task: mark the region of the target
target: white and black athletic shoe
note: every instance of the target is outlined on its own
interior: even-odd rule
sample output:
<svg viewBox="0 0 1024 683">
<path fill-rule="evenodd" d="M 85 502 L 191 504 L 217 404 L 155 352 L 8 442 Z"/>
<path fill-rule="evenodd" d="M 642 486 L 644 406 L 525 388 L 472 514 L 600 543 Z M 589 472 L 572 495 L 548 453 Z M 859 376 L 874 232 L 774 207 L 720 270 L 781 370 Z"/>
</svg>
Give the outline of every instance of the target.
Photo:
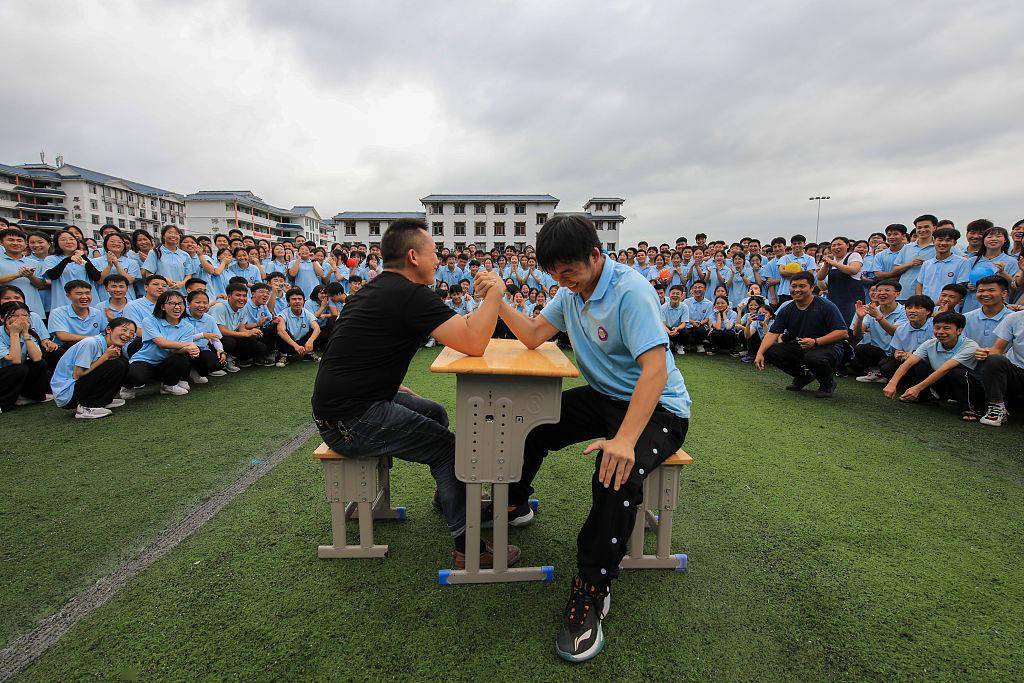
<svg viewBox="0 0 1024 683">
<path fill-rule="evenodd" d="M 556 651 L 559 656 L 567 661 L 576 663 L 588 660 L 600 653 L 604 646 L 604 639 L 601 622 L 606 605 L 607 590 L 601 591 L 596 586 L 585 584 L 577 575 L 573 580 L 569 600 L 563 613 L 563 622 L 556 640 Z"/>
<path fill-rule="evenodd" d="M 534 512 L 532 507 L 528 501 L 516 506 L 508 506 L 508 525 L 515 527 L 524 527 L 530 524 L 534 518 Z M 483 504 L 481 511 L 482 528 L 493 528 L 493 502 L 488 501 Z"/>
</svg>

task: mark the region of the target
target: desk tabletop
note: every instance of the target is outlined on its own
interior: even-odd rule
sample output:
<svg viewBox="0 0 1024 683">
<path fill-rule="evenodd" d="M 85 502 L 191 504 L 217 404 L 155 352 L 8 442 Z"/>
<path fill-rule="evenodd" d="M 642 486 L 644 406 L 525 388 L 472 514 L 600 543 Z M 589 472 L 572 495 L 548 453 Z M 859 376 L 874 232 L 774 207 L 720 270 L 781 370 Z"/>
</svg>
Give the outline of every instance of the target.
<svg viewBox="0 0 1024 683">
<path fill-rule="evenodd" d="M 491 339 L 483 357 L 471 357 L 446 347 L 430 367 L 432 372 L 468 374 L 512 375 L 546 377 L 579 377 L 579 371 L 553 342 L 547 342 L 534 350 L 527 349 L 520 341 L 513 339 Z"/>
</svg>

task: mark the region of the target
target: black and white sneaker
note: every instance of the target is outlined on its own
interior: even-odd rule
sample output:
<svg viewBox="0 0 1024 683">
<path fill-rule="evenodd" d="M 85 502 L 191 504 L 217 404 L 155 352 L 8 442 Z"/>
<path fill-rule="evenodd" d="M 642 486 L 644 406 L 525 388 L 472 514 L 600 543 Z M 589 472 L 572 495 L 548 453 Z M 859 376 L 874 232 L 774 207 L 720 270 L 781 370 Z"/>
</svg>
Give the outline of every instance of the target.
<svg viewBox="0 0 1024 683">
<path fill-rule="evenodd" d="M 534 511 L 529 501 L 520 504 L 508 507 L 508 525 L 515 527 L 524 527 L 530 524 L 534 518 Z M 487 501 L 482 505 L 481 517 L 482 521 L 481 528 L 493 528 L 493 501 Z"/>
<path fill-rule="evenodd" d="M 600 653 L 604 646 L 604 639 L 601 622 L 603 613 L 606 613 L 607 590 L 601 591 L 596 586 L 585 584 L 577 575 L 573 580 L 569 599 L 563 613 L 563 622 L 556 640 L 556 651 L 559 656 L 567 661 L 576 663 L 588 660 Z"/>
<path fill-rule="evenodd" d="M 791 383 L 785 387 L 786 390 L 793 391 L 801 391 L 815 379 L 811 373 L 806 371 L 801 375 L 794 378 Z"/>
</svg>

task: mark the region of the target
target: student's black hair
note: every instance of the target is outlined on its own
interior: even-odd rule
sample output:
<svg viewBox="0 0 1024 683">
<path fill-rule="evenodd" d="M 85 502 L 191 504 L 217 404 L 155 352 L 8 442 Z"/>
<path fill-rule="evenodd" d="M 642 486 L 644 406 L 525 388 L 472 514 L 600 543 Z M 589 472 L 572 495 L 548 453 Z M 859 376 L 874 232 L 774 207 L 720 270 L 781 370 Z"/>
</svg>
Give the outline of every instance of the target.
<svg viewBox="0 0 1024 683">
<path fill-rule="evenodd" d="M 874 232 L 869 235 L 869 239 L 876 236 L 881 238 L 884 240 L 886 236 L 884 233 L 880 232 Z"/>
<path fill-rule="evenodd" d="M 23 238 L 27 241 L 28 236 L 25 232 L 18 228 L 14 227 L 7 227 L 9 228 L 0 229 L 0 240 L 8 236 L 15 236 Z"/>
<path fill-rule="evenodd" d="M 665 289 L 664 285 L 660 282 L 655 282 L 653 286 L 656 291 L 661 290 L 659 291 L 664 291 Z M 531 289 L 531 291 L 537 291 L 532 289 Z"/>
<path fill-rule="evenodd" d="M 31 310 L 25 302 L 10 301 L 0 305 L 0 327 L 6 324 L 9 318 L 18 310 L 25 310 L 31 317 Z"/>
<path fill-rule="evenodd" d="M 328 296 L 334 296 L 338 294 L 344 293 L 344 288 L 342 284 L 338 282 L 333 282 L 323 285 L 327 292 Z"/>
<path fill-rule="evenodd" d="M 807 240 L 806 237 L 800 234 L 795 234 L 790 239 L 790 244 L 797 242 L 801 242 L 806 244 Z"/>
<path fill-rule="evenodd" d="M 11 226 L 11 223 L 6 218 L 2 217 L 0 217 L 0 225 L 5 226 Z"/>
<path fill-rule="evenodd" d="M 685 295 L 685 290 L 683 286 L 679 284 L 675 284 L 677 285 L 672 285 L 669 289 L 669 294 L 673 291 L 678 290 L 684 293 Z"/>
<path fill-rule="evenodd" d="M 131 324 L 134 328 L 138 328 L 137 324 L 132 320 L 125 317 L 119 316 L 110 320 L 105 328 L 109 330 L 128 324 Z"/>
<path fill-rule="evenodd" d="M 254 292 L 264 290 L 264 289 L 269 290 L 271 289 L 267 283 L 263 282 L 254 282 L 250 287 L 250 292 Z"/>
<path fill-rule="evenodd" d="M 970 221 L 965 228 L 965 233 L 976 232 L 985 232 L 990 228 L 994 226 L 994 223 L 987 219 L 981 218 Z"/>
<path fill-rule="evenodd" d="M 936 225 L 940 220 L 935 216 L 930 214 L 924 214 L 914 219 L 913 223 L 916 225 L 918 222 L 922 222 L 926 221 L 932 223 L 932 225 Z"/>
<path fill-rule="evenodd" d="M 938 238 L 942 238 L 953 239 L 954 241 L 959 240 L 961 236 L 958 230 L 952 227 L 940 227 L 933 232 L 933 239 Z"/>
<path fill-rule="evenodd" d="M 204 289 L 207 284 L 205 281 L 199 278 L 192 277 L 185 280 L 184 287 L 187 289 L 190 285 L 200 284 L 204 286 Z"/>
<path fill-rule="evenodd" d="M 1005 276 L 998 274 L 994 274 L 979 279 L 976 284 L 976 288 L 982 285 L 993 285 L 993 284 L 1001 286 L 1005 290 L 1009 290 L 1010 284 L 1008 280 Z"/>
<path fill-rule="evenodd" d="M 20 296 L 23 301 L 25 301 L 25 296 L 24 292 L 19 286 L 9 284 L 0 286 L 0 299 L 5 294 L 10 291 L 14 291 Z"/>
<path fill-rule="evenodd" d="M 907 235 L 908 229 L 905 225 L 901 224 L 889 224 L 885 229 L 886 235 L 891 231 L 896 231 L 902 233 L 903 235 Z"/>
<path fill-rule="evenodd" d="M 697 233 L 695 236 L 695 240 L 703 239 L 707 240 L 707 235 L 703 233 Z"/>
<path fill-rule="evenodd" d="M 952 228 L 955 227 L 954 222 L 948 219 L 941 219 L 937 224 L 938 227 L 942 227 L 947 226 Z"/>
<path fill-rule="evenodd" d="M 786 244 L 786 239 L 782 237 L 776 237 L 771 240 L 770 245 L 773 246 L 777 244 L 787 245 Z"/>
<path fill-rule="evenodd" d="M 248 287 L 244 282 L 230 282 L 225 289 L 225 293 L 229 295 L 235 292 L 242 291 L 248 292 Z"/>
<path fill-rule="evenodd" d="M 128 284 L 127 278 L 126 278 L 118 273 L 113 273 L 104 278 L 102 283 L 104 287 L 112 283 L 121 283 Z"/>
<path fill-rule="evenodd" d="M 707 286 L 707 282 L 702 279 L 698 279 L 691 283 L 691 291 L 693 286 L 695 286 L 699 284 L 705 287 L 706 290 Z"/>
<path fill-rule="evenodd" d="M 596 233 L 596 229 L 592 221 L 582 216 L 567 215 L 550 218 L 537 233 L 536 242 L 536 258 L 542 269 L 549 272 L 554 270 L 558 264 L 566 264 L 587 262 L 596 247 L 600 252 L 601 243 Z"/>
<path fill-rule="evenodd" d="M 759 307 L 766 307 L 766 301 L 763 297 L 759 296 L 751 296 L 748 300 L 748 307 L 750 302 L 754 302 L 758 303 Z"/>
<path fill-rule="evenodd" d="M 272 279 L 276 278 L 287 279 L 286 274 L 276 271 L 266 274 L 266 281 L 268 282 Z"/>
<path fill-rule="evenodd" d="M 168 282 L 166 277 L 160 274 L 154 273 L 144 279 L 144 286 L 148 286 L 152 281 L 157 280 L 161 280 L 165 282 L 165 284 Z"/>
<path fill-rule="evenodd" d="M 934 316 L 933 324 L 939 324 L 943 323 L 952 324 L 957 328 L 961 330 L 966 326 L 966 318 L 962 314 L 950 311 L 944 311 Z"/>
<path fill-rule="evenodd" d="M 243 252 L 244 253 L 248 256 L 248 248 L 244 247 L 243 245 L 232 250 L 232 256 L 238 257 L 237 256 L 239 251 Z"/>
<path fill-rule="evenodd" d="M 717 303 L 718 299 L 719 300 L 725 301 L 728 306 L 729 302 L 729 301 L 727 296 L 720 295 L 716 297 L 715 298 L 713 303 Z"/>
<path fill-rule="evenodd" d="M 682 244 L 686 244 L 688 241 L 687 237 L 681 236 L 675 240 L 675 242 L 677 246 L 682 243 Z"/>
<path fill-rule="evenodd" d="M 234 276 L 229 279 L 229 284 L 243 284 L 248 290 L 248 282 L 245 277 L 238 276 Z"/>
<path fill-rule="evenodd" d="M 421 244 L 425 233 L 429 236 L 426 222 L 420 219 L 408 218 L 402 218 L 391 223 L 386 230 L 381 240 L 381 253 L 385 267 L 391 269 L 404 267 L 407 252 Z"/>
<path fill-rule="evenodd" d="M 1024 225 L 1024 219 L 1021 219 L 1016 222 L 1012 225 L 1012 229 L 1015 229 L 1023 225 Z"/>
<path fill-rule="evenodd" d="M 184 304 L 185 298 L 178 290 L 170 289 L 161 294 L 155 302 L 152 315 L 159 319 L 166 319 L 166 314 L 164 308 L 168 300 L 176 296 L 182 299 Z"/>
<path fill-rule="evenodd" d="M 285 296 L 285 301 L 289 300 L 293 296 L 302 296 L 305 300 L 305 295 L 302 289 L 298 287 L 292 287 L 286 291 Z M 330 283 L 333 284 L 339 284 L 337 283 Z M 329 286 L 328 289 L 328 294 L 329 292 Z"/>
<path fill-rule="evenodd" d="M 227 235 L 230 241 L 232 235 L 236 233 L 239 237 L 239 238 L 243 236 L 244 233 L 239 229 L 235 228 L 231 229 L 229 229 Z"/>
<path fill-rule="evenodd" d="M 84 288 L 92 290 L 92 285 L 86 281 L 75 279 L 77 280 L 72 280 L 66 283 L 63 288 L 65 292 L 69 294 L 73 289 Z"/>
<path fill-rule="evenodd" d="M 362 283 L 364 281 L 362 277 L 357 275 L 352 275 L 349 279 L 349 284 L 356 282 Z"/>
<path fill-rule="evenodd" d="M 912 295 L 904 303 L 905 308 L 915 307 L 924 308 L 931 312 L 935 307 L 935 303 L 933 299 L 926 295 Z"/>
<path fill-rule="evenodd" d="M 889 278 L 878 282 L 874 285 L 877 287 L 885 286 L 889 286 L 893 287 L 896 291 L 898 293 L 902 291 L 902 287 L 901 282 L 897 279 L 893 278 Z"/>
<path fill-rule="evenodd" d="M 952 291 L 960 295 L 961 299 L 965 299 L 968 293 L 968 288 L 964 284 L 958 283 L 950 283 L 942 287 L 940 291 Z"/>
<path fill-rule="evenodd" d="M 795 281 L 802 280 L 808 282 L 809 285 L 813 287 L 815 283 L 814 275 L 808 271 L 800 271 L 792 276 L 790 280 L 791 285 Z"/>
</svg>

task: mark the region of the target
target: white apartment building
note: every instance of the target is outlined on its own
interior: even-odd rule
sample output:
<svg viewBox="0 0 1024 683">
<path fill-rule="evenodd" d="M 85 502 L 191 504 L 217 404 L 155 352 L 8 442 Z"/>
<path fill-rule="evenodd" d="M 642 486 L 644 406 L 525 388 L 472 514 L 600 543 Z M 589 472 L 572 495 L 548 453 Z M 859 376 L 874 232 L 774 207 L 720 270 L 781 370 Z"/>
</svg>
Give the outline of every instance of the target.
<svg viewBox="0 0 1024 683">
<path fill-rule="evenodd" d="M 425 220 L 438 247 L 460 249 L 472 242 L 482 249 L 503 248 L 508 244 L 519 249 L 535 242 L 536 232 L 554 214 L 559 200 L 551 195 L 481 194 L 432 194 L 421 199 L 425 212 Z"/>
<path fill-rule="evenodd" d="M 620 212 L 621 206 L 626 200 L 619 198 L 606 198 L 596 197 L 590 199 L 583 207 L 585 213 L 594 223 L 600 237 L 605 244 L 607 250 L 612 251 L 616 249 L 619 241 L 620 229 L 625 218 Z"/>
<path fill-rule="evenodd" d="M 55 231 L 66 227 L 65 218 L 68 212 L 64 205 L 65 194 L 61 187 L 60 180 L 50 167 L 36 169 L 23 166 L 13 166 L 0 164 L 0 216 L 12 224 L 27 230 Z"/>
<path fill-rule="evenodd" d="M 245 235 L 260 239 L 274 240 L 291 239 L 301 235 L 308 241 L 321 246 L 329 245 L 334 239 L 330 225 L 324 221 L 314 207 L 305 205 L 295 206 L 291 209 L 278 208 L 267 203 L 251 191 L 206 190 L 189 194 L 184 198 L 187 218 L 186 225 L 189 232 L 196 235 L 210 235 L 224 233 L 237 228 Z"/>
<path fill-rule="evenodd" d="M 335 215 L 332 220 L 335 231 L 335 241 L 351 244 L 358 243 L 370 246 L 379 246 L 381 237 L 391 222 L 404 218 L 413 218 L 425 221 L 425 213 L 421 212 L 356 211 L 344 211 Z"/>
</svg>

